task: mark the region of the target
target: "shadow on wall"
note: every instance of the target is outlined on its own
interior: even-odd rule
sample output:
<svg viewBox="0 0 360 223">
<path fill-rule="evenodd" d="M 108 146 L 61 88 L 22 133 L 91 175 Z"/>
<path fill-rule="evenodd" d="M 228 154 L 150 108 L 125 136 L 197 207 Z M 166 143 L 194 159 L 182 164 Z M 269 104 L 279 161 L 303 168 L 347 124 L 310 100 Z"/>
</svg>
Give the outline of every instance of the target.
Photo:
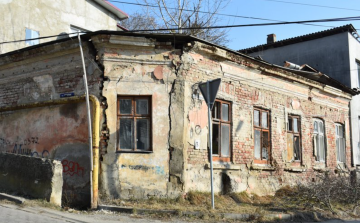
<svg viewBox="0 0 360 223">
<path fill-rule="evenodd" d="M 54 151 L 53 158 L 60 161 L 63 167 L 63 186 L 62 205 L 69 207 L 75 207 L 81 209 L 85 209 L 89 207 L 91 202 L 90 174 L 90 166 L 89 145 L 87 144 L 77 143 L 75 144 L 64 144 L 62 145 Z"/>
</svg>

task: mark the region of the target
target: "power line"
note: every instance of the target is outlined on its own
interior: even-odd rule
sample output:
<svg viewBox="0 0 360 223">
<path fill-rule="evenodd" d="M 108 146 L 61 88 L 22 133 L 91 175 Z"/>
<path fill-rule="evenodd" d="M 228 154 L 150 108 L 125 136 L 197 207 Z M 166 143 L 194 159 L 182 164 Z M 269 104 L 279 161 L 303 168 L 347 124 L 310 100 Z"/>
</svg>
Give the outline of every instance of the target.
<svg viewBox="0 0 360 223">
<path fill-rule="evenodd" d="M 161 31 L 165 31 L 184 30 L 195 30 L 212 29 L 233 28 L 245 27 L 264 26 L 280 25 L 297 24 L 313 23 L 332 22 L 355 21 L 360 20 L 360 19 L 359 15 L 358 17 L 351 17 L 337 18 L 329 19 L 309 20 L 301 21 L 285 22 L 269 23 L 249 24 L 234 25 L 220 26 L 200 27 L 194 27 L 174 28 L 170 29 L 164 28 L 166 29 L 148 30 L 132 30 L 128 32 L 148 32 Z"/>
<path fill-rule="evenodd" d="M 261 0 L 264 1 L 277 2 L 282 3 L 291 4 L 307 6 L 316 7 L 326 8 L 335 9 L 345 10 L 352 11 L 360 11 L 359 9 L 344 8 L 340 7 L 336 7 L 323 5 L 309 4 L 304 3 L 292 2 L 277 0 Z"/>
<path fill-rule="evenodd" d="M 355 21 L 360 20 L 360 16 L 356 16 L 358 17 L 349 17 L 337 18 L 327 19 L 311 20 L 299 21 L 287 22 L 269 23 L 247 24 L 233 25 L 221 26 L 199 27 L 176 28 L 170 29 L 158 29 L 140 30 L 136 30 L 126 31 L 127 33 L 136 32 L 147 32 L 168 31 L 181 30 L 179 29 L 185 30 L 189 30 L 210 29 L 215 29 L 234 28 L 247 27 L 266 26 L 279 25 L 298 24 L 302 24 L 311 22 L 315 23 L 330 22 L 334 22 Z M 12 41 L 0 42 L 0 44 L 14 43 L 27 41 L 58 37 L 60 36 L 64 36 L 68 37 L 68 36 L 73 34 L 77 34 L 77 32 L 73 33 L 61 34 L 57 35 L 45 36 L 36 38 L 28 39 L 16 40 Z M 84 31 L 80 32 L 85 34 L 90 33 L 95 33 L 93 32 L 86 32 Z"/>
<path fill-rule="evenodd" d="M 222 16 L 226 16 L 231 17 L 249 19 L 266 21 L 282 22 L 286 22 L 287 21 L 269 19 L 265 18 L 254 17 L 235 15 L 231 14 L 217 13 L 205 11 L 198 10 L 182 9 L 183 11 L 190 12 L 197 12 L 207 14 L 214 14 Z M 156 8 L 165 8 L 157 5 L 151 5 L 138 3 L 134 3 L 121 1 L 111 0 L 107 0 L 110 2 L 126 4 L 132 5 L 149 7 Z M 335 27 L 333 26 L 329 26 L 310 24 L 301 24 L 304 25 L 316 26 L 325 27 Z M 177 8 L 169 7 L 165 7 L 168 9 L 179 9 Z"/>
</svg>

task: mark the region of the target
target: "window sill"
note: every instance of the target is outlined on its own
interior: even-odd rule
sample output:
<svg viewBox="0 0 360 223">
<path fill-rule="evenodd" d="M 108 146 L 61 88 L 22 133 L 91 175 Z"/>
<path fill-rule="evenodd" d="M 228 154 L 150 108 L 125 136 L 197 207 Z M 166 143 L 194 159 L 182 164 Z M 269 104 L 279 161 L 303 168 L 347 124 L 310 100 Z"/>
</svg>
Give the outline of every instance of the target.
<svg viewBox="0 0 360 223">
<path fill-rule="evenodd" d="M 313 167 L 313 170 L 323 173 L 328 172 L 330 171 L 325 167 L 315 167 L 317 166 Z"/>
<path fill-rule="evenodd" d="M 213 163 L 213 169 L 219 169 L 236 170 L 240 170 L 241 168 L 241 166 L 239 165 L 228 163 Z M 206 163 L 208 164 L 205 164 L 205 169 L 210 169 L 210 163 Z"/>
<path fill-rule="evenodd" d="M 250 168 L 252 170 L 262 170 L 271 171 L 275 171 L 275 167 L 271 166 L 267 164 L 252 164 Z"/>
<path fill-rule="evenodd" d="M 136 154 L 134 153 L 141 154 L 149 154 L 154 152 L 152 151 L 138 151 L 124 150 L 117 150 L 116 153 L 132 153 Z"/>
<path fill-rule="evenodd" d="M 285 166 L 284 171 L 295 172 L 306 172 L 307 169 L 304 167 L 286 167 Z"/>
</svg>

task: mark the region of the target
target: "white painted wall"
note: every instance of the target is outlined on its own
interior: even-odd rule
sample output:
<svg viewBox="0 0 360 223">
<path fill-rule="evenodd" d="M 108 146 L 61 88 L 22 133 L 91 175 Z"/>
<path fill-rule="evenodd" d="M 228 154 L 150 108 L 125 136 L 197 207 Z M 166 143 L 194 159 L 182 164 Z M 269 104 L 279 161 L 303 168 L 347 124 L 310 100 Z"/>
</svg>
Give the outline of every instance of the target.
<svg viewBox="0 0 360 223">
<path fill-rule="evenodd" d="M 0 0 L 0 19 L 1 23 L 0 28 L 0 42 L 19 40 L 25 39 L 25 29 L 28 28 L 37 31 L 39 31 L 40 37 L 45 36 L 57 35 L 64 32 L 69 34 L 71 25 L 91 31 L 104 30 L 117 30 L 117 18 L 110 12 L 91 0 L 30 0 Z M 20 43 L 2 44 L 0 46 L 0 54 L 26 47 L 25 42 L 18 42 Z M 55 38 L 40 40 L 41 43 L 57 39 Z"/>
</svg>

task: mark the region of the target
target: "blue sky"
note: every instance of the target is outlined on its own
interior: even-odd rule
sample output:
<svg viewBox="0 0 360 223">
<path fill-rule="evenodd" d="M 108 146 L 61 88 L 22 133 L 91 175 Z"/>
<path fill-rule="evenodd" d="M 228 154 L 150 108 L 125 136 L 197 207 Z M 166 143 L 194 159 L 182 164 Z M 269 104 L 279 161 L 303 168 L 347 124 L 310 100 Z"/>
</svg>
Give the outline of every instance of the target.
<svg viewBox="0 0 360 223">
<path fill-rule="evenodd" d="M 295 21 L 347 17 L 360 16 L 360 0 L 281 0 L 289 2 L 304 4 L 319 5 L 331 7 L 345 8 L 347 9 L 339 9 L 291 4 L 280 2 L 265 0 L 230 0 L 230 3 L 219 13 L 235 15 L 255 17 L 269 19 L 285 21 Z M 315 23 L 318 25 L 329 26 L 332 27 L 325 27 L 306 25 L 283 25 L 236 28 L 229 29 L 228 36 L 230 40 L 226 47 L 236 50 L 250 47 L 266 43 L 267 34 L 275 33 L 278 41 L 280 40 L 306 34 L 316 32 L 351 23 L 356 28 L 360 30 L 360 21 L 348 21 L 344 22 Z M 221 25 L 253 24 L 256 23 L 264 23 L 268 21 L 221 16 L 222 20 Z M 141 10 L 141 6 L 135 6 L 122 3 L 111 2 L 115 5 L 130 15 L 135 12 Z M 125 2 L 132 2 L 136 3 L 136 0 L 121 0 Z"/>
</svg>

